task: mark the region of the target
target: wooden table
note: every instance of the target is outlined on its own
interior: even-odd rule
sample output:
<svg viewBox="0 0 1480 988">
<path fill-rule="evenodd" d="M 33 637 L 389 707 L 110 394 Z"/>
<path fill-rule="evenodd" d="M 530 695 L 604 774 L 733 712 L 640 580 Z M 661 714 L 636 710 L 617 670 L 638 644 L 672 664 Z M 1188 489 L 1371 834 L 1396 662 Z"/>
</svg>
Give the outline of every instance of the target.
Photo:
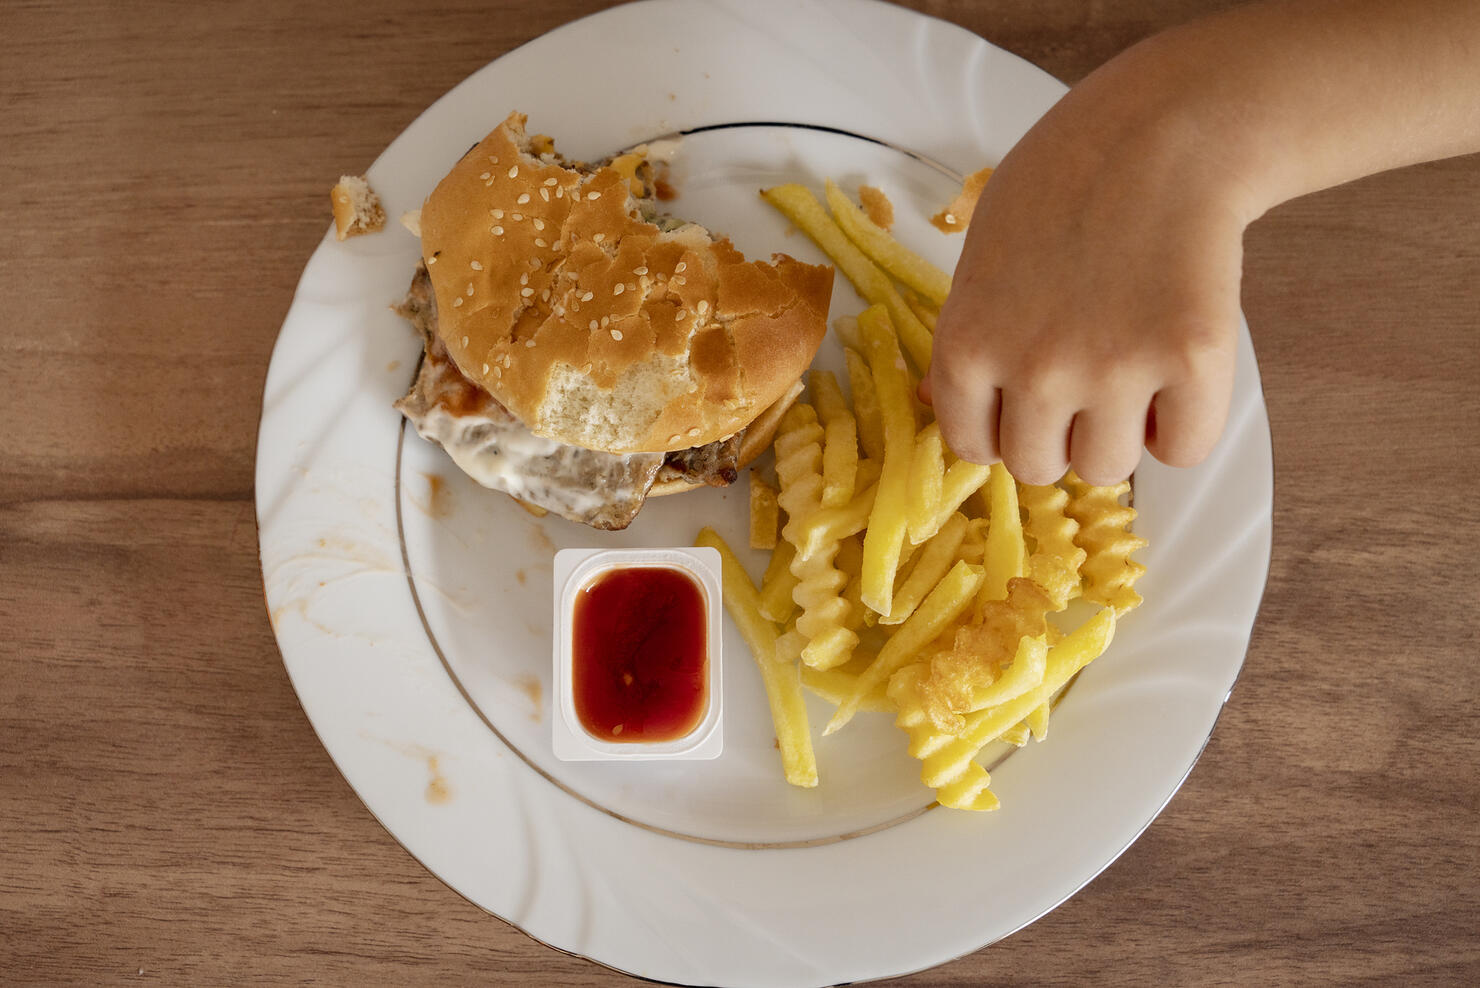
<svg viewBox="0 0 1480 988">
<path fill-rule="evenodd" d="M 255 428 L 268 356 L 304 262 L 324 233 L 327 188 L 342 171 L 359 171 L 431 101 L 489 59 L 605 3 L 589 0 L 439 6 L 370 0 L 352 8 L 285 2 L 147 6 L 39 1 L 6 5 L 0 54 L 0 270 L 7 324 L 0 338 L 0 413 L 8 424 L 0 466 L 0 981 L 224 983 L 238 980 L 553 985 L 621 983 L 629 979 L 542 946 L 448 891 L 381 829 L 329 763 L 287 681 L 264 610 L 252 502 Z M 1480 472 L 1480 158 L 1468 157 L 1377 177 L 1279 207 L 1249 232 L 1244 303 L 1264 375 L 1277 466 L 1273 565 L 1245 670 L 1199 766 L 1146 836 L 1072 901 L 1007 941 L 897 984 L 1480 980 L 1480 647 L 1476 631 Z M 917 2 L 1072 82 L 1143 35 L 1223 4 L 1217 0 L 999 0 L 981 3 Z"/>
</svg>

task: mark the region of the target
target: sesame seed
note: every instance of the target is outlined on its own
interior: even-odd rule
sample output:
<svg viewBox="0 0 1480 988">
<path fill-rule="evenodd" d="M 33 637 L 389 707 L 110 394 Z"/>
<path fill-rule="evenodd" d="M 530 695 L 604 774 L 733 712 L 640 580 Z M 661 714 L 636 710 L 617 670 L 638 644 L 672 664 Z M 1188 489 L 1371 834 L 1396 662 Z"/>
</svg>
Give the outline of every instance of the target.
<svg viewBox="0 0 1480 988">
<path fill-rule="evenodd" d="M 617 283 L 614 287 L 613 294 L 617 296 L 621 295 L 625 289 L 625 285 L 621 283 Z"/>
<path fill-rule="evenodd" d="M 485 171 L 479 175 L 479 180 L 488 180 L 491 176 L 489 172 Z"/>
<path fill-rule="evenodd" d="M 518 166 L 514 164 L 510 169 L 507 176 L 511 179 L 517 177 L 518 171 Z"/>
<path fill-rule="evenodd" d="M 522 193 L 516 200 L 516 204 L 527 204 L 530 200 L 530 196 L 526 193 Z"/>
<path fill-rule="evenodd" d="M 426 263 L 429 265 L 435 264 L 437 260 L 437 256 L 433 256 L 428 258 Z"/>
<path fill-rule="evenodd" d="M 700 434 L 701 430 L 697 427 L 693 427 L 687 431 L 687 435 L 692 438 L 692 437 L 696 437 Z"/>
<path fill-rule="evenodd" d="M 470 266 L 473 270 L 478 271 L 483 271 L 483 265 L 479 261 L 475 259 L 470 262 Z"/>
<path fill-rule="evenodd" d="M 681 321 L 688 315 L 687 310 L 683 309 L 679 309 L 677 312 L 675 317 L 676 321 Z"/>
<path fill-rule="evenodd" d="M 599 321 L 595 320 L 590 320 L 588 329 L 593 332 L 597 331 L 600 327 Z"/>
<path fill-rule="evenodd" d="M 668 442 L 677 442 L 681 438 L 679 434 L 674 434 L 669 437 Z"/>
<path fill-rule="evenodd" d="M 590 291 L 587 291 L 580 296 L 581 301 L 590 301 L 594 299 L 594 293 Z"/>
<path fill-rule="evenodd" d="M 541 291 L 541 300 L 545 302 L 549 301 L 551 293 L 549 288 L 546 288 Z"/>
<path fill-rule="evenodd" d="M 462 338 L 462 346 L 466 348 L 469 344 L 469 337 L 465 335 Z"/>
<path fill-rule="evenodd" d="M 542 238 L 536 238 L 534 242 L 535 246 L 542 248 L 548 247 L 548 243 Z"/>
<path fill-rule="evenodd" d="M 593 235 L 593 242 L 599 244 L 605 240 L 605 234 L 599 232 Z"/>
<path fill-rule="evenodd" d="M 491 178 L 484 182 L 485 187 L 491 187 L 495 179 Z"/>
<path fill-rule="evenodd" d="M 600 320 L 600 326 L 606 327 L 610 321 L 610 316 L 602 316 Z"/>
<path fill-rule="evenodd" d="M 526 272 L 521 274 L 520 279 L 520 285 L 527 285 L 529 282 L 529 274 Z"/>
<path fill-rule="evenodd" d="M 534 293 L 534 288 L 526 287 L 521 290 L 521 297 L 527 298 L 532 296 Z"/>
<path fill-rule="evenodd" d="M 675 286 L 682 286 L 686 284 L 686 278 L 681 276 L 675 276 L 670 283 Z"/>
<path fill-rule="evenodd" d="M 495 208 L 489 212 L 493 219 L 500 220 L 504 217 L 504 210 Z"/>
<path fill-rule="evenodd" d="M 537 217 L 533 219 L 534 228 L 541 231 L 545 228 L 545 224 L 543 220 Z"/>
<path fill-rule="evenodd" d="M 648 268 L 645 266 L 640 266 L 635 268 L 633 272 L 635 276 L 642 276 L 648 274 Z"/>
<path fill-rule="evenodd" d="M 587 194 L 588 201 L 593 201 L 598 199 L 601 197 L 601 193 L 597 191 L 592 191 Z"/>
<path fill-rule="evenodd" d="M 511 217 L 515 222 L 524 220 L 524 215 L 518 212 L 514 212 Z"/>
<path fill-rule="evenodd" d="M 468 296 L 472 296 L 474 293 L 474 287 L 473 283 L 469 282 L 467 286 L 466 293 Z"/>
<path fill-rule="evenodd" d="M 489 156 L 488 159 L 491 164 L 495 165 L 499 164 L 497 156 Z"/>
<path fill-rule="evenodd" d="M 536 345 L 536 339 L 532 338 L 527 339 L 525 343 L 526 348 L 534 348 Z"/>
<path fill-rule="evenodd" d="M 954 213 L 946 212 L 943 218 L 947 225 L 953 225 L 958 221 Z"/>
<path fill-rule="evenodd" d="M 701 316 L 707 313 L 709 309 L 709 301 L 701 299 L 697 304 L 697 311 Z"/>
<path fill-rule="evenodd" d="M 592 362 L 589 361 L 584 364 L 582 369 L 582 373 L 590 373 L 594 366 Z"/>
<path fill-rule="evenodd" d="M 686 262 L 681 261 L 675 266 L 674 273 L 676 274 L 680 274 L 686 270 Z"/>
<path fill-rule="evenodd" d="M 491 228 L 491 233 L 497 236 L 502 236 L 504 233 L 504 228 L 497 225 Z"/>
<path fill-rule="evenodd" d="M 461 296 L 454 298 L 453 305 L 454 308 L 461 306 L 463 304 L 464 300 Z"/>
<path fill-rule="evenodd" d="M 543 184 L 546 186 L 552 187 L 558 184 L 558 182 L 556 178 L 551 177 L 546 179 Z"/>
<path fill-rule="evenodd" d="M 490 365 L 487 363 L 483 363 L 482 368 L 482 373 L 486 375 L 490 373 Z"/>
<path fill-rule="evenodd" d="M 502 360 L 503 367 L 507 369 L 511 366 L 512 358 L 507 354 L 505 354 Z"/>
<path fill-rule="evenodd" d="M 501 378 L 502 372 L 502 368 L 498 366 L 494 366 L 494 372 L 495 376 Z"/>
<path fill-rule="evenodd" d="M 614 341 L 622 341 L 623 335 L 618 329 L 610 329 L 610 335 Z"/>
<path fill-rule="evenodd" d="M 548 188 L 540 188 L 540 194 L 543 201 L 548 202 L 550 201 L 550 197 Z"/>
<path fill-rule="evenodd" d="M 541 259 L 537 257 L 532 257 L 529 262 L 531 267 L 535 269 L 542 267 L 543 263 Z"/>
</svg>

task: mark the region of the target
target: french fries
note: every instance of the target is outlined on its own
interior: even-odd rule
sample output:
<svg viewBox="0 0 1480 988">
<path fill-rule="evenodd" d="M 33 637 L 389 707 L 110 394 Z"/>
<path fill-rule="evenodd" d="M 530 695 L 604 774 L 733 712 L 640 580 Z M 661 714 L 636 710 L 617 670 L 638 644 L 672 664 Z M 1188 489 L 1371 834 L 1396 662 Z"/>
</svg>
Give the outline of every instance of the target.
<svg viewBox="0 0 1480 988">
<path fill-rule="evenodd" d="M 891 608 L 894 579 L 906 533 L 907 488 L 914 444 L 914 415 L 906 369 L 887 313 L 881 305 L 866 310 L 859 318 L 871 374 L 879 400 L 884 434 L 884 454 L 883 467 L 864 542 L 863 579 L 863 602 L 878 613 L 887 615 Z"/>
<path fill-rule="evenodd" d="M 756 471 L 749 473 L 749 546 L 754 549 L 776 549 L 779 526 L 779 509 L 776 490 L 764 481 Z"/>
<path fill-rule="evenodd" d="M 907 529 L 911 544 L 919 544 L 927 539 L 944 496 L 945 448 L 938 425 L 932 422 L 924 427 L 916 437 L 911 464 Z"/>
<path fill-rule="evenodd" d="M 912 312 L 887 275 L 854 244 L 824 210 L 812 192 L 803 186 L 790 184 L 762 190 L 761 195 L 823 249 L 864 298 L 873 304 L 884 305 L 899 328 L 901 341 L 918 367 L 927 368 L 930 362 L 931 333 Z"/>
<path fill-rule="evenodd" d="M 944 303 L 951 284 L 950 275 L 903 246 L 885 230 L 876 224 L 831 181 L 825 183 L 825 199 L 839 227 L 862 252 L 900 282 L 924 296 L 938 308 Z"/>
<path fill-rule="evenodd" d="M 824 428 L 822 505 L 830 507 L 848 503 L 854 495 L 858 463 L 857 421 L 844 398 L 835 376 L 828 371 L 812 371 L 810 377 L 813 399 Z"/>
<path fill-rule="evenodd" d="M 876 389 L 866 361 L 859 350 L 846 347 L 844 354 L 857 424 L 858 438 L 861 453 L 870 460 L 882 463 L 884 451 L 882 414 Z"/>
<path fill-rule="evenodd" d="M 831 372 L 811 373 L 809 400 L 794 404 L 782 417 L 774 443 L 778 491 L 751 475 L 751 545 L 774 544 L 759 591 L 712 530 L 700 533 L 700 543 L 721 548 L 725 569 L 725 601 L 760 668 L 788 782 L 816 786 L 816 764 L 802 691 L 833 708 L 821 734 L 833 735 L 863 712 L 890 712 L 941 806 L 982 811 L 999 807 L 981 753 L 988 744 L 1020 747 L 1047 737 L 1053 701 L 1078 671 L 1108 648 L 1118 619 L 1141 602 L 1134 585 L 1145 568 L 1130 557 L 1146 543 L 1129 529 L 1136 512 L 1121 503 L 1129 487 L 1091 488 L 1071 473 L 1053 486 L 1020 486 L 1001 465 L 985 466 L 958 459 L 946 448 L 931 410 L 917 402 L 907 352 L 922 371 L 928 368 L 929 332 L 949 287 L 949 277 L 920 260 L 829 182 L 825 191 L 832 218 L 806 188 L 785 185 L 761 193 L 825 250 L 872 304 L 856 318 L 844 316 L 832 324 L 844 346 L 848 396 Z M 1073 628 L 1070 605 L 1078 597 L 1099 608 Z"/>
<path fill-rule="evenodd" d="M 819 779 L 797 666 L 778 662 L 775 655 L 777 634 L 776 627 L 760 614 L 758 592 L 730 547 L 709 527 L 698 534 L 696 545 L 714 548 L 720 552 L 722 563 L 722 591 L 726 608 L 749 646 L 760 672 L 771 713 L 786 780 L 798 787 L 815 787 Z"/>
</svg>

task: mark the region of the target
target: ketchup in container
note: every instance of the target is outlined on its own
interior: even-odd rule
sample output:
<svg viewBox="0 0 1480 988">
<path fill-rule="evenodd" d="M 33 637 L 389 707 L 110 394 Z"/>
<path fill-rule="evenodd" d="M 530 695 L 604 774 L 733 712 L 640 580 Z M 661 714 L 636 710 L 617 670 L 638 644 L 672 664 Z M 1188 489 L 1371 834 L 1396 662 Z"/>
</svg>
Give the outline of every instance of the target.
<svg viewBox="0 0 1480 988">
<path fill-rule="evenodd" d="M 662 566 L 630 566 L 605 569 L 575 594 L 571 632 L 571 685 L 576 714 L 583 728 L 596 739 L 617 743 L 665 742 L 682 738 L 693 732 L 704 718 L 709 701 L 708 616 L 704 591 L 692 576 L 680 569 Z"/>
</svg>

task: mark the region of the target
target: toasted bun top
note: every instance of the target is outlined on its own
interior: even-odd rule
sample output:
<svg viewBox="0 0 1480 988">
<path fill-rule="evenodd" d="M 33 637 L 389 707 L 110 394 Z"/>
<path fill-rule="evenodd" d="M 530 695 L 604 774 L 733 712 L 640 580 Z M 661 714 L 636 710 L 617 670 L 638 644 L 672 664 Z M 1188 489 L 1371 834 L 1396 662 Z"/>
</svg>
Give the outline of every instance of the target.
<svg viewBox="0 0 1480 988">
<path fill-rule="evenodd" d="M 776 254 L 770 263 L 749 262 L 729 243 L 692 224 L 667 232 L 641 218 L 623 175 L 608 166 L 584 171 L 530 151 L 522 114 L 514 114 L 464 156 L 428 198 L 421 213 L 422 249 L 437 297 L 437 331 L 459 368 L 539 435 L 594 449 L 620 453 L 685 449 L 729 437 L 782 397 L 808 366 L 825 334 L 832 270 Z"/>
</svg>

